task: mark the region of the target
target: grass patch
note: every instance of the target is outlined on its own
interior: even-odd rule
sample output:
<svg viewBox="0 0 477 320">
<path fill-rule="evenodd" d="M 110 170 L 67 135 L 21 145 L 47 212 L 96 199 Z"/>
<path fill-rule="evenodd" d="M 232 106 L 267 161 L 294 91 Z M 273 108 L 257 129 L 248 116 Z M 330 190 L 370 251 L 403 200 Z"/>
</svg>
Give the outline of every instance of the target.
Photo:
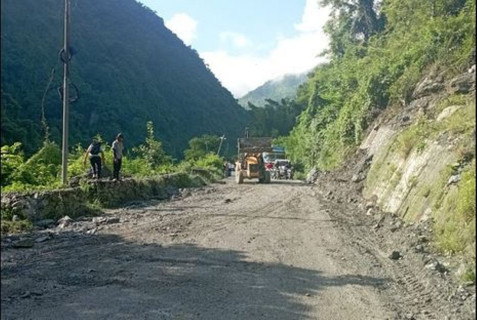
<svg viewBox="0 0 477 320">
<path fill-rule="evenodd" d="M 33 230 L 33 225 L 31 221 L 27 220 L 11 221 L 2 219 L 1 222 L 1 232 L 2 236 L 9 233 L 18 233 L 29 232 Z"/>
<path fill-rule="evenodd" d="M 373 161 L 368 173 L 365 183 L 366 189 L 373 189 L 379 181 L 384 181 L 383 176 L 384 172 L 386 176 L 386 179 L 391 177 L 394 172 L 397 168 L 394 164 L 389 162 L 385 162 L 390 156 L 391 152 L 393 152 L 393 143 L 389 143 L 385 148 L 383 152 L 378 154 Z"/>
<path fill-rule="evenodd" d="M 438 131 L 436 127 L 431 123 L 422 118 L 410 127 L 403 131 L 399 134 L 396 140 L 396 147 L 403 159 L 407 158 L 413 149 L 417 149 L 418 152 L 422 152 L 426 147 L 426 140 L 436 135 Z"/>
<path fill-rule="evenodd" d="M 458 110 L 453 114 L 449 117 L 443 120 L 441 125 L 442 125 L 444 130 L 447 131 L 453 135 L 456 135 L 468 133 L 475 129 L 476 111 L 475 102 L 470 102 L 465 105 L 465 107 Z"/>
<path fill-rule="evenodd" d="M 436 212 L 437 211 L 441 209 L 445 194 L 446 190 L 446 185 L 449 178 L 452 174 L 453 170 L 451 166 L 448 166 L 442 170 L 441 171 L 437 180 L 431 187 L 431 194 L 433 194 L 433 197 L 432 202 L 434 203 L 433 208 Z"/>
<path fill-rule="evenodd" d="M 436 216 L 435 228 L 437 244 L 438 249 L 444 252 L 462 255 L 465 260 L 473 261 L 475 258 L 475 245 L 476 241 L 475 224 L 476 209 L 475 198 L 475 157 L 471 164 L 461 173 L 461 180 L 456 188 L 452 188 L 443 198 L 442 205 Z M 470 273 L 465 277 L 472 277 Z M 475 279 L 475 267 L 473 271 Z"/>
<path fill-rule="evenodd" d="M 432 119 L 436 119 L 441 112 L 448 107 L 456 105 L 457 106 L 464 106 L 470 103 L 471 99 L 467 95 L 461 94 L 455 94 L 447 97 L 443 99 L 436 103 L 436 105 L 432 108 L 430 108 L 429 112 L 426 114 Z"/>
<path fill-rule="evenodd" d="M 475 267 L 469 266 L 464 272 L 461 276 L 460 280 L 465 283 L 468 282 L 475 284 Z"/>
<path fill-rule="evenodd" d="M 440 122 L 428 121 L 424 118 L 419 119 L 415 124 L 400 133 L 395 141 L 396 145 L 392 148 L 396 148 L 404 159 L 408 157 L 412 150 L 416 149 L 420 153 L 427 147 L 426 140 L 435 138 L 439 134 L 446 132 L 452 136 L 465 135 L 464 140 L 468 140 L 475 127 L 476 115 L 475 102 L 471 102 L 467 96 L 457 95 L 447 100 L 443 100 L 442 104 L 443 108 L 454 102 L 457 102 L 465 104 L 464 108 L 458 110 L 449 117 Z"/>
</svg>

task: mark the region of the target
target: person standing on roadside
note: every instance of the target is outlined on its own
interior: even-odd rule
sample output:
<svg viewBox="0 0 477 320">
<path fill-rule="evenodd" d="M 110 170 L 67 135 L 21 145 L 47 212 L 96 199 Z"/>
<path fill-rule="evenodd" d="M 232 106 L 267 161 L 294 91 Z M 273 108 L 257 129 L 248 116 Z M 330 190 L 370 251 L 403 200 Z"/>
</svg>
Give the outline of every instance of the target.
<svg viewBox="0 0 477 320">
<path fill-rule="evenodd" d="M 115 181 L 119 181 L 121 180 L 120 176 L 120 172 L 122 163 L 122 159 L 124 147 L 123 142 L 124 139 L 122 133 L 119 133 L 116 138 L 112 144 L 113 156 L 113 180 Z"/>
<path fill-rule="evenodd" d="M 99 179 L 101 176 L 102 163 L 105 163 L 105 158 L 103 148 L 101 145 L 101 141 L 100 141 L 94 137 L 92 142 L 88 148 L 85 154 L 84 160 L 84 164 L 86 164 L 87 158 L 89 157 L 90 162 L 92 170 L 92 178 L 95 179 Z"/>
</svg>

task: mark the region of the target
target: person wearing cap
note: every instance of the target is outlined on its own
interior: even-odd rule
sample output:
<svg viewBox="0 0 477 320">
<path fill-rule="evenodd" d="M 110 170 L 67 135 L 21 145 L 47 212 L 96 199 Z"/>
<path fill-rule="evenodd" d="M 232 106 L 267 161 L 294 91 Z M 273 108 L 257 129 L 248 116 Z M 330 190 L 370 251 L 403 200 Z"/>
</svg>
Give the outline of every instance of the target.
<svg viewBox="0 0 477 320">
<path fill-rule="evenodd" d="M 124 148 L 123 141 L 124 139 L 122 133 L 119 133 L 116 138 L 112 144 L 113 156 L 113 180 L 115 180 L 120 181 L 121 179 L 119 174 L 121 169 L 123 152 Z"/>
</svg>

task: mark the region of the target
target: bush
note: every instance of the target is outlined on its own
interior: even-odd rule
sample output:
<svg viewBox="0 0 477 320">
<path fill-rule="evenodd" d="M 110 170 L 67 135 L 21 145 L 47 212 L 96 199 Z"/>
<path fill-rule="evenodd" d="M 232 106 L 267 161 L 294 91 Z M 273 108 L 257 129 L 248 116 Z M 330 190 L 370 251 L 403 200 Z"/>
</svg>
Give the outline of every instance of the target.
<svg viewBox="0 0 477 320">
<path fill-rule="evenodd" d="M 12 184 L 14 181 L 14 174 L 18 169 L 24 162 L 24 157 L 23 153 L 21 149 L 21 143 L 17 142 L 10 146 L 5 145 L 1 147 L 1 187 L 6 186 Z"/>
<path fill-rule="evenodd" d="M 475 236 L 476 211 L 475 198 L 476 194 L 475 183 L 476 179 L 475 164 L 475 157 L 471 164 L 462 172 L 460 181 L 457 188 L 447 194 L 442 202 L 442 206 L 439 210 L 438 218 L 436 221 L 436 227 L 437 241 L 439 248 L 443 251 L 453 253 L 460 253 L 469 259 L 475 259 Z"/>
<path fill-rule="evenodd" d="M 16 147 L 11 146 L 8 150 L 16 152 L 9 158 L 8 157 L 6 167 L 8 175 L 8 185 L 5 186 L 4 191 L 22 190 L 48 188 L 54 188 L 60 186 L 59 175 L 61 164 L 61 152 L 59 147 L 53 142 L 45 141 L 43 147 L 25 162 L 22 162 L 22 154 L 19 150 L 19 145 Z M 17 163 L 16 167 L 11 167 L 11 163 Z M 2 160 L 2 171 L 4 166 Z"/>
<path fill-rule="evenodd" d="M 8 233 L 15 233 L 28 232 L 32 230 L 33 230 L 33 225 L 31 221 L 27 220 L 14 221 L 2 220 L 1 223 L 1 231 L 2 235 Z"/>
</svg>

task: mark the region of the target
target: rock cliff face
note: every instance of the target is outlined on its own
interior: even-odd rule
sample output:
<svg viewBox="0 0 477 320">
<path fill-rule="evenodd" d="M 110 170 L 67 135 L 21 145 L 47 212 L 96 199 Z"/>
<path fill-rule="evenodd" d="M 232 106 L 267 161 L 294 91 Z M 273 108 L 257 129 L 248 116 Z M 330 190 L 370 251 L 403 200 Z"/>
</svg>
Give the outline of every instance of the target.
<svg viewBox="0 0 477 320">
<path fill-rule="evenodd" d="M 474 156 L 472 139 L 475 128 L 475 71 L 460 75 L 445 82 L 442 75 L 427 77 L 417 85 L 413 95 L 414 99 L 397 114 L 386 119 L 384 115 L 363 142 L 360 148 L 366 151 L 368 156 L 374 156 L 366 179 L 363 194 L 366 199 L 375 199 L 378 206 L 383 210 L 417 222 L 431 218 L 433 214 L 439 207 L 438 203 L 442 201 L 451 190 L 458 187 L 461 172 L 471 161 Z"/>
<path fill-rule="evenodd" d="M 436 253 L 445 255 L 451 259 L 449 263 L 460 281 L 475 281 L 475 124 L 476 116 L 475 93 L 475 65 L 469 72 L 447 79 L 441 74 L 431 73 L 416 86 L 412 101 L 402 106 L 395 106 L 388 109 L 379 116 L 356 152 L 339 170 L 332 172 L 310 172 L 309 179 L 314 181 L 326 198 L 341 203 L 357 204 L 361 212 L 374 217 L 390 216 L 400 220 L 408 227 L 412 226 L 430 233 L 431 246 Z"/>
</svg>

